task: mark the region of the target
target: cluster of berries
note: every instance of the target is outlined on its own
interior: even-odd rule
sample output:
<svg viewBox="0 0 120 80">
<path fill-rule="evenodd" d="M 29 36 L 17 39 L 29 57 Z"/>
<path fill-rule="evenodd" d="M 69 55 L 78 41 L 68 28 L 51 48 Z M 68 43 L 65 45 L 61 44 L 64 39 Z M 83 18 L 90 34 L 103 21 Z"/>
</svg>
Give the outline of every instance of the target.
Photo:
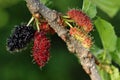
<svg viewBox="0 0 120 80">
<path fill-rule="evenodd" d="M 8 51 L 13 52 L 17 52 L 23 50 L 27 45 L 28 43 L 29 45 L 30 41 L 34 40 L 34 44 L 32 50 L 33 53 L 32 54 L 35 62 L 41 67 L 43 67 L 49 59 L 50 55 L 50 41 L 46 36 L 47 32 L 53 31 L 52 30 L 49 26 L 47 22 L 45 23 L 43 23 L 39 26 L 40 30 L 39 32 L 32 27 L 34 26 L 26 26 L 26 24 L 23 24 L 15 26 L 15 27 L 12 31 L 12 33 L 8 39 L 7 40 L 7 47 Z"/>
<path fill-rule="evenodd" d="M 89 34 L 89 32 L 93 30 L 93 26 L 91 20 L 90 19 L 86 14 L 79 10 L 73 9 L 71 11 L 70 9 L 67 13 L 67 17 L 68 16 L 66 21 L 68 21 L 67 24 L 70 25 L 70 30 L 69 31 L 71 36 L 72 36 L 81 42 L 81 43 L 85 48 L 89 49 L 92 45 L 92 40 Z M 73 25 L 70 24 L 72 22 L 70 20 L 73 20 L 72 24 L 73 22 Z M 68 22 L 70 21 L 70 23 Z"/>
<path fill-rule="evenodd" d="M 16 52 L 20 51 L 27 46 L 28 43 L 32 40 L 34 40 L 34 44 L 32 49 L 33 51 L 33 57 L 35 62 L 41 67 L 43 67 L 49 59 L 50 55 L 50 41 L 51 40 L 47 39 L 46 34 L 49 33 L 54 34 L 55 32 L 46 21 L 47 20 L 42 21 L 40 16 L 39 14 L 34 14 L 36 15 L 33 15 L 35 19 L 37 24 L 36 27 L 37 25 L 37 30 L 34 29 L 33 26 L 27 25 L 26 27 L 26 24 L 17 25 L 12 32 L 12 33 L 8 39 L 7 40 L 7 49 L 11 52 Z M 62 22 L 62 25 L 65 19 L 65 23 L 66 21 L 65 27 L 67 23 L 68 26 L 70 26 L 70 30 L 69 31 L 70 35 L 74 37 L 75 39 L 79 40 L 84 47 L 88 49 L 90 48 L 92 44 L 92 40 L 89 34 L 89 33 L 93 28 L 92 23 L 90 19 L 86 14 L 79 10 L 71 9 L 73 10 L 68 11 L 67 14 L 67 18 L 64 17 L 62 18 L 66 18 L 64 19 L 60 22 Z M 31 19 L 30 22 L 31 24 Z M 40 19 L 41 21 L 39 21 Z M 32 19 L 33 21 L 33 18 Z M 37 23 L 38 22 L 40 23 Z"/>
</svg>

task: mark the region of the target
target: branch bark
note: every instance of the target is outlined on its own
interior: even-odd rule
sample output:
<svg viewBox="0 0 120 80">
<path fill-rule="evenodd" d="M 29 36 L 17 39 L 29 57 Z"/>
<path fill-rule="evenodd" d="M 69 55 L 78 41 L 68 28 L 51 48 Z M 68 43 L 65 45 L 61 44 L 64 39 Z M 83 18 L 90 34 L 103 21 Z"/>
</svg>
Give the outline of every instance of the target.
<svg viewBox="0 0 120 80">
<path fill-rule="evenodd" d="M 73 53 L 77 53 L 75 54 L 76 56 L 79 60 L 79 61 L 88 75 L 90 76 L 91 80 L 101 80 L 100 75 L 99 75 L 97 70 L 96 68 L 95 59 L 90 51 L 82 46 L 80 43 L 81 42 L 79 42 L 71 36 L 70 35 L 67 29 L 63 26 L 58 23 L 58 21 L 60 17 L 58 12 L 54 10 L 49 9 L 49 8 L 44 5 L 38 0 L 26 0 L 27 4 L 27 5 L 29 9 L 32 14 L 39 13 L 47 20 L 49 24 L 55 31 L 58 35 L 58 36 L 62 38 L 62 40 L 64 40 L 67 46 L 69 51 Z"/>
</svg>

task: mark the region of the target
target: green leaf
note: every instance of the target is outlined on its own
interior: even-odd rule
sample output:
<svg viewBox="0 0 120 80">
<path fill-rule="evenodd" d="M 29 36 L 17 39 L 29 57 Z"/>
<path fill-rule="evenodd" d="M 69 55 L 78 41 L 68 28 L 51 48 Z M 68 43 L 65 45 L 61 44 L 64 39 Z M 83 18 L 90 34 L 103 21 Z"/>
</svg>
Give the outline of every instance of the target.
<svg viewBox="0 0 120 80">
<path fill-rule="evenodd" d="M 114 62 L 118 64 L 120 67 L 120 52 L 116 51 L 113 53 L 111 53 L 112 58 Z"/>
<path fill-rule="evenodd" d="M 93 1 L 97 6 L 111 17 L 115 16 L 115 15 L 118 11 L 119 10 L 119 6 L 117 2 L 119 0 L 93 0 Z"/>
<path fill-rule="evenodd" d="M 91 49 L 90 51 L 94 54 L 94 56 L 98 57 L 100 54 L 103 54 L 104 50 L 99 48 L 99 47 L 94 44 Z"/>
<path fill-rule="evenodd" d="M 111 53 L 112 58 L 114 62 L 118 64 L 120 67 L 120 38 L 118 38 L 117 41 L 117 48 L 115 52 Z"/>
<path fill-rule="evenodd" d="M 53 2 L 50 0 L 40 0 L 43 4 L 48 5 L 49 5 Z"/>
<path fill-rule="evenodd" d="M 40 1 L 44 4 L 45 4 L 49 1 L 47 0 L 38 0 Z"/>
<path fill-rule="evenodd" d="M 117 37 L 116 37 L 113 26 L 108 22 L 100 18 L 97 18 L 95 21 L 95 25 L 98 32 L 102 41 L 103 46 L 105 50 L 107 50 L 111 52 L 115 50 L 116 48 Z"/>
<path fill-rule="evenodd" d="M 111 70 L 111 73 L 109 73 L 104 70 L 100 68 L 98 68 L 100 75 L 102 79 L 103 80 L 120 80 L 120 74 L 119 69 L 112 65 L 110 66 L 109 66 Z M 107 68 L 106 67 L 106 69 L 107 69 Z"/>
<path fill-rule="evenodd" d="M 117 49 L 119 53 L 120 51 L 120 38 L 118 38 L 117 41 Z"/>
<path fill-rule="evenodd" d="M 101 78 L 103 79 L 101 80 L 110 80 L 110 76 L 107 72 L 103 70 L 99 70 Z"/>
<path fill-rule="evenodd" d="M 120 0 L 117 0 L 115 1 L 116 3 L 119 7 L 120 9 Z"/>
<path fill-rule="evenodd" d="M 96 6 L 91 0 L 84 0 L 83 3 L 82 11 L 86 13 L 90 18 L 94 18 L 95 17 L 97 13 Z"/>
<path fill-rule="evenodd" d="M 113 66 L 112 65 L 112 69 L 113 71 L 111 75 L 110 74 L 111 80 L 120 80 L 120 73 L 118 69 L 119 68 L 117 68 Z"/>
</svg>

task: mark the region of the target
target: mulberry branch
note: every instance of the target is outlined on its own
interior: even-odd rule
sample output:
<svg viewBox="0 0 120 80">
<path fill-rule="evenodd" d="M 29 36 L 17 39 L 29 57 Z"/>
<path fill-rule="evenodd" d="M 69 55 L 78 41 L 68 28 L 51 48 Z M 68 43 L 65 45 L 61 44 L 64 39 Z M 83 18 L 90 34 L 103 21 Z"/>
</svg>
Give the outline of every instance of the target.
<svg viewBox="0 0 120 80">
<path fill-rule="evenodd" d="M 40 0 L 26 0 L 27 4 L 27 5 L 29 9 L 33 16 L 36 13 L 40 13 L 48 22 L 51 27 L 52 28 L 53 28 L 58 35 L 66 44 L 68 48 L 69 51 L 73 53 L 75 53 L 76 57 L 80 60 L 79 61 L 83 67 L 83 68 L 89 76 L 90 76 L 91 80 L 101 80 L 100 75 L 98 73 L 95 62 L 95 56 L 94 58 L 92 54 L 89 50 L 89 49 L 84 48 L 79 42 L 80 41 L 78 41 L 70 35 L 68 31 L 64 26 L 60 25 L 58 21 L 59 21 L 60 17 L 60 13 L 56 12 L 58 11 L 52 10 L 50 9 L 41 3 Z"/>
</svg>

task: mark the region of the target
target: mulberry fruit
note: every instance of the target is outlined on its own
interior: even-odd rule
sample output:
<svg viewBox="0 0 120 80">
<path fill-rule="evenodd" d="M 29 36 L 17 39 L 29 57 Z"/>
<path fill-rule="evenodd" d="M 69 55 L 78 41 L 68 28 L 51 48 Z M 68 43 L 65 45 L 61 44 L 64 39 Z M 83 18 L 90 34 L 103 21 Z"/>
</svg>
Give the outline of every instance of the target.
<svg viewBox="0 0 120 80">
<path fill-rule="evenodd" d="M 49 48 L 50 50 L 50 42 L 48 38 L 47 40 L 46 33 L 43 31 L 39 31 L 41 32 L 36 32 L 34 36 L 34 40 L 33 53 L 33 57 L 36 63 L 41 67 L 43 67 L 49 59 L 50 55 Z"/>
<path fill-rule="evenodd" d="M 71 36 L 72 36 L 76 39 L 80 41 L 83 46 L 88 49 L 92 46 L 92 41 L 91 37 L 87 34 L 83 32 L 79 29 L 75 27 L 69 29 L 71 30 L 69 31 Z"/>
<path fill-rule="evenodd" d="M 39 26 L 41 30 L 47 32 L 45 33 L 49 33 L 54 34 L 55 32 L 50 26 L 48 23 L 49 22 L 42 22 L 40 26 Z"/>
<path fill-rule="evenodd" d="M 80 42 L 84 41 L 84 40 L 87 35 L 88 34 L 86 34 L 79 29 L 75 27 L 72 28 L 71 27 L 69 33 L 70 31 L 70 35 L 74 36 L 77 40 L 82 41 Z"/>
<path fill-rule="evenodd" d="M 68 10 L 67 15 L 76 22 L 78 26 L 82 27 L 86 32 L 90 32 L 93 28 L 92 23 L 90 19 L 86 14 L 79 10 L 77 10 L 73 9 L 69 11 Z"/>
<path fill-rule="evenodd" d="M 82 44 L 84 47 L 89 49 L 92 45 L 93 44 L 92 41 L 91 37 L 87 36 L 83 42 L 82 43 Z"/>
<path fill-rule="evenodd" d="M 15 27 L 12 32 L 12 33 L 8 39 L 7 40 L 7 49 L 10 51 L 16 51 L 14 52 L 21 50 L 21 49 L 26 47 L 26 46 L 34 36 L 34 33 L 35 31 L 32 26 L 27 26 L 24 24 L 19 25 L 15 26 Z"/>
</svg>

